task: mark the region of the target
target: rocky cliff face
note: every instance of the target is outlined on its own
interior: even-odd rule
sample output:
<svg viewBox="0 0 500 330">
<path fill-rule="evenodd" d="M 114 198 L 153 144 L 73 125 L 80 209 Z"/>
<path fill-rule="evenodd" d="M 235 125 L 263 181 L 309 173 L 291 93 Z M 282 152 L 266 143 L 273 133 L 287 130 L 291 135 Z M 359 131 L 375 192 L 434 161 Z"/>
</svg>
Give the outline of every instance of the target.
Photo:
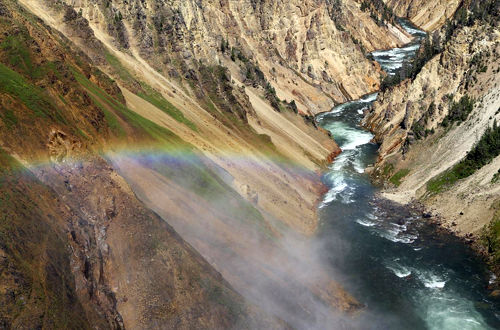
<svg viewBox="0 0 500 330">
<path fill-rule="evenodd" d="M 281 98 L 295 99 L 302 111 L 326 111 L 332 106 L 332 100 L 340 102 L 377 90 L 380 71 L 366 59 L 362 52 L 361 44 L 366 51 L 397 46 L 408 40 L 406 35 L 396 28 L 390 30 L 384 26 L 377 26 L 369 14 L 359 10 L 359 4 L 353 1 L 266 1 L 206 1 L 202 2 L 188 1 L 179 2 L 137 1 L 128 2 L 84 1 L 75 0 L 68 3 L 89 22 L 93 29 L 101 31 L 104 36 L 113 37 L 116 46 L 135 51 L 156 69 L 176 75 L 184 76 L 198 65 L 194 63 L 201 59 L 212 64 L 226 63 L 233 57 L 249 59 L 256 63 L 275 88 Z M 248 67 L 232 72 L 237 79 L 245 80 Z"/>
<path fill-rule="evenodd" d="M 90 65 L 84 54 L 72 51 L 70 42 L 14 2 L 0 2 L 0 23 L 3 33 L 0 37 L 0 67 L 2 79 L 0 86 L 1 121 L 0 180 L 1 199 L 0 250 L 1 294 L 0 323 L 4 328 L 111 329 L 172 327 L 191 328 L 246 328 L 253 327 L 289 328 L 284 322 L 266 313 L 240 296 L 205 259 L 179 236 L 169 225 L 138 200 L 126 182 L 97 152 L 104 150 L 116 127 L 117 117 L 108 112 L 125 102 L 119 88 L 104 74 Z M 131 137 L 153 139 L 146 129 L 148 122 L 133 116 L 122 129 Z M 182 141 L 164 129 L 161 135 L 172 143 Z"/>
<path fill-rule="evenodd" d="M 101 1 L 72 3 L 23 1 L 24 7 L 12 0 L 0 0 L 0 73 L 0 134 L 2 162 L 2 211 L 10 221 L 2 223 L 0 270 L 5 274 L 5 299 L 0 316 L 5 328 L 25 324 L 54 324 L 53 328 L 84 327 L 145 329 L 152 328 L 252 328 L 325 327 L 341 320 L 360 307 L 330 276 L 315 259 L 317 252 L 306 239 L 316 231 L 316 203 L 324 188 L 316 172 L 341 151 L 333 140 L 314 123 L 313 113 L 329 109 L 334 100 L 341 101 L 375 90 L 379 82 L 379 69 L 362 55 L 362 49 L 386 48 L 400 44 L 406 37 L 392 25 L 389 39 L 383 37 L 388 28 L 377 24 L 353 2 L 310 1 L 297 3 L 283 2 L 158 1 L 116 2 Z M 44 225 L 27 235 L 22 227 L 32 228 L 35 217 Z M 48 269 L 45 278 L 38 269 Z"/>
<path fill-rule="evenodd" d="M 446 223 L 461 235 L 478 234 L 490 221 L 495 211 L 491 207 L 499 193 L 499 185 L 492 180 L 500 165 L 498 157 L 463 180 L 442 182 L 440 178 L 449 178 L 448 173 L 453 173 L 454 166 L 460 162 L 481 138 L 487 127 L 492 127 L 494 120 L 499 118 L 500 101 L 498 97 L 499 35 L 498 26 L 479 21 L 472 26 L 462 27 L 452 32 L 442 51 L 429 60 L 414 80 L 408 80 L 380 94 L 371 111 L 365 117 L 364 124 L 376 134 L 375 139 L 381 144 L 380 157 L 372 171 L 376 180 L 392 177 L 386 196 L 405 203 L 415 199 L 422 201 L 434 212 L 443 216 Z M 476 99 L 474 107 L 470 105 L 465 115 L 461 110 L 467 108 L 470 99 Z M 447 32 L 443 29 L 440 34 L 445 41 Z"/>
<path fill-rule="evenodd" d="M 446 21 L 452 17 L 462 1 L 456 0 L 442 0 L 438 1 L 428 0 L 384 0 L 388 7 L 392 9 L 397 16 L 409 18 L 416 25 L 427 31 L 432 31 L 442 26 Z"/>
</svg>

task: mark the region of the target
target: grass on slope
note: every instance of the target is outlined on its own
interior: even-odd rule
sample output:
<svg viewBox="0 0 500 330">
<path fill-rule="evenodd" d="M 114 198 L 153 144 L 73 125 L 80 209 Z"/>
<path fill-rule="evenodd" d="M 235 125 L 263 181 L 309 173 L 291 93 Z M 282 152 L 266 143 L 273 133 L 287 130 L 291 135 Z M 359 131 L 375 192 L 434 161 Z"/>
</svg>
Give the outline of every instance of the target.
<svg viewBox="0 0 500 330">
<path fill-rule="evenodd" d="M 117 136 L 122 137 L 126 134 L 117 117 L 118 116 L 122 117 L 124 121 L 128 123 L 142 133 L 146 139 L 153 140 L 160 143 L 163 148 L 169 149 L 182 148 L 182 149 L 189 148 L 187 143 L 181 139 L 171 131 L 152 122 L 129 109 L 127 107 L 110 96 L 98 86 L 89 80 L 80 72 L 76 68 L 72 68 L 73 73 L 77 81 L 91 93 L 92 97 L 104 112 L 109 125 Z M 113 109 L 114 113 L 106 108 Z"/>
<path fill-rule="evenodd" d="M 56 64 L 50 61 L 47 61 L 38 66 L 34 64 L 30 55 L 31 50 L 29 48 L 30 44 L 33 44 L 33 40 L 29 35 L 28 31 L 24 30 L 26 28 L 17 26 L 23 31 L 14 35 L 8 35 L 0 45 L 0 49 L 7 55 L 9 66 L 18 68 L 24 73 L 34 79 L 42 78 L 50 72 L 56 75 L 58 75 Z"/>
<path fill-rule="evenodd" d="M 459 180 L 468 177 L 500 155 L 500 128 L 495 120 L 492 127 L 488 127 L 479 141 L 470 151 L 464 159 L 447 171 L 430 180 L 427 184 L 427 191 L 432 194 L 438 193 L 446 189 L 451 186 Z"/>
<path fill-rule="evenodd" d="M 401 181 L 405 176 L 409 174 L 410 170 L 408 169 L 402 169 L 396 173 L 391 177 L 389 181 L 393 184 L 397 186 L 398 186 L 402 183 Z"/>
<path fill-rule="evenodd" d="M 191 191 L 214 205 L 221 204 L 220 208 L 227 214 L 243 222 L 251 221 L 257 224 L 258 228 L 267 238 L 274 239 L 265 225 L 265 220 L 257 209 L 237 194 L 202 162 L 195 148 L 167 129 L 160 126 L 137 114 L 112 98 L 104 91 L 89 80 L 74 67 L 73 72 L 77 81 L 91 93 L 92 97 L 105 113 L 110 126 L 116 132 L 125 134 L 125 130 L 120 124 L 116 115 L 122 116 L 123 120 L 144 133 L 146 140 L 158 142 L 151 147 L 158 149 L 160 156 L 148 161 L 147 166 Z M 146 160 L 152 151 L 148 149 L 141 158 Z M 116 114 L 109 111 L 107 107 L 111 108 Z"/>
<path fill-rule="evenodd" d="M 36 116 L 44 118 L 52 118 L 59 122 L 67 124 L 67 122 L 57 109 L 50 99 L 45 95 L 43 90 L 28 82 L 23 76 L 4 65 L 5 64 L 0 63 L 0 92 L 6 93 L 15 97 L 22 103 L 26 105 L 29 109 L 33 111 Z M 10 116 L 10 122 L 15 124 L 14 114 L 3 114 L 9 116 Z"/>
<path fill-rule="evenodd" d="M 138 96 L 145 100 L 169 115 L 177 121 L 184 124 L 194 131 L 197 131 L 195 124 L 185 117 L 183 113 L 163 97 L 163 95 L 144 82 L 138 82 L 141 87 L 141 91 L 137 93 Z M 116 57 L 112 55 L 109 51 L 105 49 L 105 57 L 107 61 L 113 68 L 123 82 L 128 83 L 134 83 L 136 80 Z"/>
</svg>

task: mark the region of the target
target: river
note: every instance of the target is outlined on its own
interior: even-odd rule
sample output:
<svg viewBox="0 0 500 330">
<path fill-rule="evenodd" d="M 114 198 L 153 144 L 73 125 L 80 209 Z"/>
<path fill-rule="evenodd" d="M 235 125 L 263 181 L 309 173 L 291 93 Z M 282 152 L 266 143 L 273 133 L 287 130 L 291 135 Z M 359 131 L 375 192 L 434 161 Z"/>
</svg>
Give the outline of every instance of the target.
<svg viewBox="0 0 500 330">
<path fill-rule="evenodd" d="M 339 282 L 361 302 L 366 305 L 366 309 L 357 319 L 364 329 L 500 329 L 500 299 L 491 297 L 487 287 L 492 276 L 471 250 L 457 239 L 447 234 L 440 234 L 420 220 L 420 215 L 405 208 L 378 201 L 376 197 L 377 189 L 371 183 L 364 169 L 375 161 L 378 146 L 371 142 L 373 135 L 358 126 L 364 112 L 376 98 L 376 93 L 358 100 L 337 106 L 330 112 L 317 117 L 318 123 L 331 132 L 343 151 L 337 158 L 323 178 L 329 189 L 320 206 L 320 227 L 318 238 L 324 245 L 322 259 L 334 270 Z M 394 74 L 401 66 L 403 60 L 414 56 L 425 33 L 417 29 L 405 20 L 401 24 L 416 38 L 414 42 L 401 48 L 373 52 L 373 56 L 389 74 Z"/>
</svg>

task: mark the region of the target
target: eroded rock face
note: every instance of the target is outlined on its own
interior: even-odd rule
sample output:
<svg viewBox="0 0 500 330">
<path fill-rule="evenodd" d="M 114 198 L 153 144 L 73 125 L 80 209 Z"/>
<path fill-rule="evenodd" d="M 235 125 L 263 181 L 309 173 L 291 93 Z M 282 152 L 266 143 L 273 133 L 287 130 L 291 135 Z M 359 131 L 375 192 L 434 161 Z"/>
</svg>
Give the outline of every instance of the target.
<svg viewBox="0 0 500 330">
<path fill-rule="evenodd" d="M 422 130 L 437 130 L 450 111 L 450 96 L 457 102 L 463 94 L 470 93 L 470 79 L 471 60 L 475 55 L 486 54 L 496 42 L 494 35 L 490 38 L 478 40 L 479 28 L 464 28 L 458 32 L 447 45 L 444 51 L 431 59 L 413 81 L 407 80 L 396 86 L 380 94 L 377 100 L 373 103 L 373 107 L 363 120 L 363 125 L 375 133 L 375 140 L 382 144 L 379 153 L 382 159 L 387 155 L 395 151 L 403 151 L 403 144 L 406 140 L 414 124 L 417 123 L 422 126 Z"/>
<path fill-rule="evenodd" d="M 441 216 L 443 224 L 449 226 L 453 232 L 461 236 L 479 234 L 483 227 L 489 223 L 494 213 L 492 205 L 497 198 L 500 188 L 492 180 L 500 165 L 500 158 L 493 159 L 489 164 L 451 185 L 441 186 L 442 190 L 427 185 L 462 160 L 482 136 L 487 127 L 491 127 L 495 120 L 500 120 L 500 99 L 498 89 L 500 78 L 498 69 L 500 62 L 498 54 L 500 41 L 498 27 L 477 22 L 473 27 L 463 27 L 456 30 L 442 52 L 431 59 L 413 81 L 408 80 L 380 94 L 372 109 L 364 118 L 363 124 L 375 133 L 375 139 L 381 144 L 379 158 L 374 168 L 370 170 L 374 179 L 382 183 L 396 173 L 405 173 L 400 185 L 386 184 L 386 196 L 405 204 L 417 198 L 429 209 Z M 454 122 L 448 118 L 453 104 L 466 96 L 475 100 L 474 109 L 459 121 Z"/>
<path fill-rule="evenodd" d="M 451 18 L 462 1 L 456 0 L 383 0 L 393 10 L 395 14 L 401 17 L 407 17 L 414 23 L 423 29 L 428 31 L 432 31 L 442 26 L 445 22 L 447 18 Z"/>
<path fill-rule="evenodd" d="M 359 4 L 353 1 L 261 1 L 257 2 L 247 1 L 154 1 L 109 2 L 100 0 L 86 1 L 73 0 L 68 3 L 95 27 L 114 37 L 117 43 L 123 48 L 136 47 L 142 56 L 156 67 L 164 69 L 174 58 L 186 62 L 187 68 L 200 59 L 215 64 L 225 60 L 221 51 L 222 43 L 229 54 L 234 46 L 243 52 L 245 57 L 258 63 L 267 75 L 273 67 L 278 71 L 276 85 L 289 94 L 293 89 L 307 99 L 317 99 L 325 111 L 331 104 L 321 91 L 325 92 L 337 102 L 353 99 L 377 89 L 380 75 L 379 69 L 367 60 L 354 40 L 361 43 L 367 51 L 398 46 L 409 39 L 401 30 L 377 25 L 369 15 L 359 9 Z M 307 81 L 304 86 L 312 91 L 303 91 L 290 81 L 294 79 L 300 88 Z M 296 96 L 296 100 L 311 108 L 307 102 Z M 307 83 L 320 88 L 311 89 Z M 312 107 L 313 112 L 318 110 Z"/>
</svg>

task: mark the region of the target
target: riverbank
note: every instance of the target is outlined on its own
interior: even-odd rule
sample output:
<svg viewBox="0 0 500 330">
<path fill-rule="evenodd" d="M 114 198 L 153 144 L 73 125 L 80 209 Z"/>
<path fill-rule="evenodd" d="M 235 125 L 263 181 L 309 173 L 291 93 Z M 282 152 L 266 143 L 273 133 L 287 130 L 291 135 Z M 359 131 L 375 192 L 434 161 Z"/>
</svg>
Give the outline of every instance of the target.
<svg viewBox="0 0 500 330">
<path fill-rule="evenodd" d="M 317 116 L 318 123 L 325 129 L 329 130 L 343 151 L 322 178 L 329 190 L 319 207 L 320 223 L 317 238 L 323 247 L 322 258 L 332 269 L 341 285 L 366 307 L 359 319 L 360 329 L 371 328 L 400 329 L 492 329 L 500 327 L 500 321 L 496 315 L 500 307 L 500 302 L 488 288 L 491 275 L 484 266 L 484 261 L 457 237 L 443 230 L 437 230 L 433 223 L 438 220 L 417 204 L 404 205 L 381 197 L 383 193 L 375 186 L 365 169 L 377 161 L 379 145 L 374 142 L 372 134 L 360 127 L 359 123 L 377 97 L 377 94 L 337 106 L 332 111 Z M 374 57 L 389 74 L 395 74 L 405 59 L 412 59 L 418 49 L 418 43 L 401 48 L 377 52 Z M 415 29 L 421 38 L 426 34 Z"/>
</svg>

